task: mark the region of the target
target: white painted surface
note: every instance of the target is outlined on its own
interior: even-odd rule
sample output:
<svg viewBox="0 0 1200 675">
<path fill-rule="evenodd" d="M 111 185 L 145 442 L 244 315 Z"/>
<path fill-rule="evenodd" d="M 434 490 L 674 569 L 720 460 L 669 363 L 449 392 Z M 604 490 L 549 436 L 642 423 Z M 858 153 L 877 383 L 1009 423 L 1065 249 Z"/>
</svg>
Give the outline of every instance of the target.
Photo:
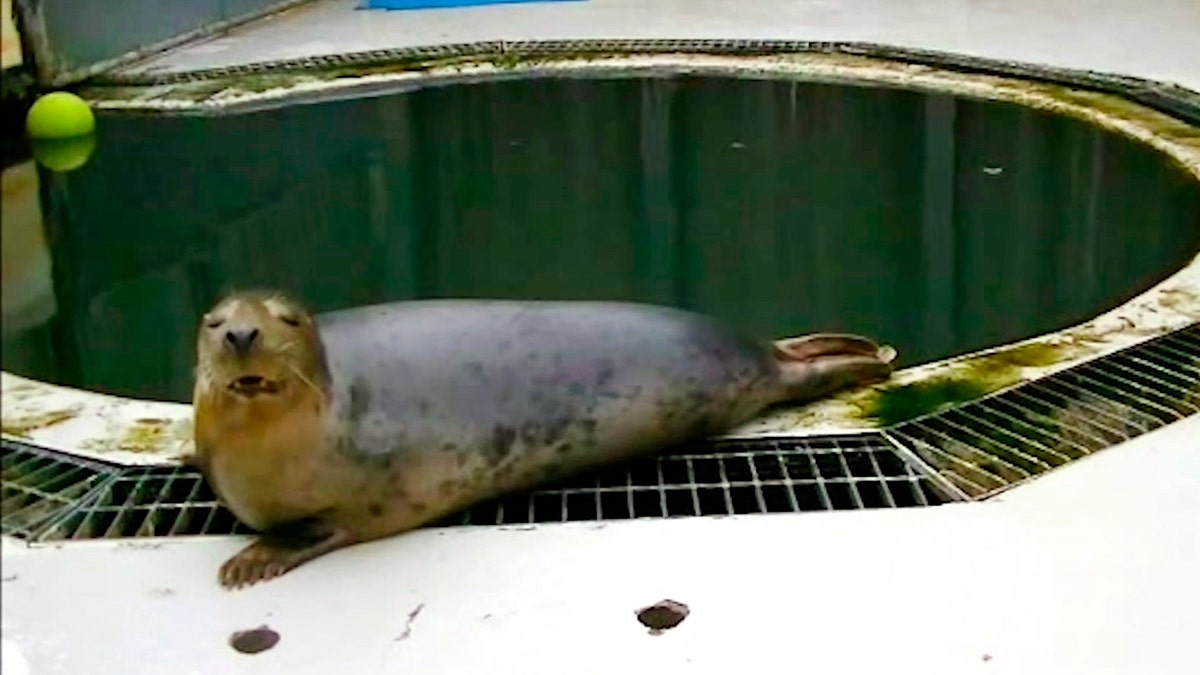
<svg viewBox="0 0 1200 675">
<path fill-rule="evenodd" d="M 1195 0 L 1157 0 L 1140 4 L 1124 0 L 1077 0 L 1069 3 L 1039 0 L 611 0 L 562 3 L 540 3 L 394 12 L 354 11 L 358 0 L 321 0 L 278 16 L 248 25 L 203 46 L 179 49 L 129 69 L 167 72 L 396 47 L 492 40 L 635 38 L 725 38 L 860 41 L 1116 73 L 1169 81 L 1200 90 L 1200 3 Z"/>
<path fill-rule="evenodd" d="M 971 674 L 1190 675 L 1198 668 L 1193 646 L 1200 624 L 1200 418 L 1192 418 L 1069 467 L 991 503 L 916 509 L 526 527 L 425 530 L 329 555 L 273 582 L 231 594 L 216 586 L 216 567 L 242 543 L 227 537 L 142 543 L 89 542 L 29 549 L 8 540 L 4 548 L 3 635 L 6 652 L 15 644 L 35 673 L 304 673 L 505 674 L 730 672 Z M 667 597 L 688 604 L 692 614 L 678 627 L 654 637 L 635 620 L 634 610 Z M 231 633 L 266 624 L 282 635 L 277 647 L 254 656 L 239 654 L 226 644 Z"/>
</svg>

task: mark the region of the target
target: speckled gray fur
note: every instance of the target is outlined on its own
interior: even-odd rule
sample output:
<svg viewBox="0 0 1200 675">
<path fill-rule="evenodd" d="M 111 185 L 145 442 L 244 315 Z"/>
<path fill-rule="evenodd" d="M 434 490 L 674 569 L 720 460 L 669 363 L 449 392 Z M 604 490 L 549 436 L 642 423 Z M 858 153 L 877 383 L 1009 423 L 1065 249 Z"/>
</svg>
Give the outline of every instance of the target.
<svg viewBox="0 0 1200 675">
<path fill-rule="evenodd" d="M 361 462 L 384 465 L 422 453 L 443 453 L 455 457 L 464 474 L 437 478 L 456 482 L 476 479 L 496 484 L 488 493 L 513 489 L 631 455 L 647 449 L 715 432 L 744 420 L 785 395 L 768 343 L 749 340 L 702 316 L 659 307 L 621 303 L 480 301 L 455 300 L 410 302 L 366 307 L 320 315 L 318 323 L 330 368 L 336 418 L 345 422 L 337 446 Z"/>
</svg>

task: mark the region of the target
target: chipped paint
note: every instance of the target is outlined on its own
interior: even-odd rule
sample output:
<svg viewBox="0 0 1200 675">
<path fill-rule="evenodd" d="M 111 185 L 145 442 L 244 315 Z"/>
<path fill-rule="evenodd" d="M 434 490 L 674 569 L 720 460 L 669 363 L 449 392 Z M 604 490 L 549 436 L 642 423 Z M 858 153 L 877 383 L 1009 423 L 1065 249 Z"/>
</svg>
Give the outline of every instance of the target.
<svg viewBox="0 0 1200 675">
<path fill-rule="evenodd" d="M 220 114 L 376 93 L 489 80 L 546 76 L 623 77 L 684 73 L 897 87 L 1014 103 L 1079 119 L 1150 146 L 1200 180 L 1200 132 L 1181 121 L 1119 97 L 1024 80 L 943 70 L 931 67 L 844 55 L 804 54 L 751 57 L 672 54 L 668 55 L 560 57 L 499 62 L 462 60 L 298 73 L 283 73 L 151 87 L 92 88 L 82 92 L 97 109 L 188 114 Z M 797 436 L 864 431 L 907 416 L 926 414 L 964 398 L 990 393 L 1064 370 L 1200 321 L 1200 256 L 1149 291 L 1094 319 L 1057 332 L 900 371 L 885 383 L 852 391 L 803 407 L 777 409 L 728 433 L 725 437 Z M 46 384 L 3 373 L 4 434 L 25 438 L 51 448 L 126 464 L 175 463 L 190 447 L 191 409 L 188 405 L 127 399 Z M 20 424 L 53 411 L 74 410 L 74 416 L 46 426 Z"/>
<path fill-rule="evenodd" d="M 96 459 L 124 464 L 154 464 L 173 463 L 190 448 L 192 408 L 184 404 L 130 399 L 46 383 L 3 372 L 0 376 L 0 409 L 3 419 L 3 435 L 31 441 L 45 447 Z"/>
<path fill-rule="evenodd" d="M 5 414 L 1 425 L 5 435 L 16 436 L 29 439 L 32 431 L 42 429 L 76 418 L 82 410 L 82 406 L 77 405 L 66 409 L 41 411 L 25 415 L 9 417 Z"/>
<path fill-rule="evenodd" d="M 82 447 L 101 453 L 120 452 L 146 454 L 159 453 L 165 449 L 180 447 L 190 441 L 192 432 L 191 423 L 187 420 L 143 418 L 134 420 L 131 424 L 120 427 L 115 435 L 82 440 Z"/>
</svg>

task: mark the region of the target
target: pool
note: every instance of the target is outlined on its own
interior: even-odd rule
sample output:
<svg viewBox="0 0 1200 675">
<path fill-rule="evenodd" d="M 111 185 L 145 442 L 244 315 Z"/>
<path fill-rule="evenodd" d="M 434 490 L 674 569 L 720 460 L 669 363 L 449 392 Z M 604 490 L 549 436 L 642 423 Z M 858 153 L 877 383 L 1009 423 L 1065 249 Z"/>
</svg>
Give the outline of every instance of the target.
<svg viewBox="0 0 1200 675">
<path fill-rule="evenodd" d="M 102 113 L 100 146 L 86 167 L 57 179 L 48 204 L 56 316 L 5 339 L 4 370 L 37 379 L 114 394 L 184 402 L 190 398 L 192 345 L 197 318 L 226 288 L 273 286 L 300 296 L 317 311 L 375 302 L 430 297 L 486 297 L 637 300 L 685 307 L 716 315 L 764 338 L 830 330 L 864 333 L 896 345 L 904 366 L 919 365 L 1056 331 L 1111 309 L 1177 271 L 1200 250 L 1200 184 L 1148 146 L 1075 118 L 1004 102 L 893 88 L 693 74 L 632 75 L 621 77 L 528 78 L 482 81 L 231 115 L 192 117 Z"/>
<path fill-rule="evenodd" d="M 35 500 L 24 511 L 39 513 L 43 479 L 90 495 L 51 519 L 4 526 L 38 539 L 239 532 L 194 472 L 175 465 L 190 441 L 192 340 L 197 318 L 224 290 L 250 286 L 282 288 L 320 311 L 381 301 L 438 297 L 481 297 L 636 300 L 699 309 L 766 338 L 835 329 L 869 335 L 897 346 L 903 365 L 890 381 L 798 408 L 781 407 L 709 443 L 473 509 L 456 522 L 509 523 L 917 506 L 981 499 L 1200 411 L 1200 154 L 1193 125 L 1115 96 L 1057 85 L 840 55 L 733 56 L 661 54 L 435 62 L 358 72 L 235 74 L 165 83 L 135 97 L 120 87 L 89 92 L 100 115 L 101 140 L 89 162 L 75 172 L 42 175 L 48 248 L 44 283 L 54 294 L 4 341 L 4 433 L 12 490 Z"/>
</svg>

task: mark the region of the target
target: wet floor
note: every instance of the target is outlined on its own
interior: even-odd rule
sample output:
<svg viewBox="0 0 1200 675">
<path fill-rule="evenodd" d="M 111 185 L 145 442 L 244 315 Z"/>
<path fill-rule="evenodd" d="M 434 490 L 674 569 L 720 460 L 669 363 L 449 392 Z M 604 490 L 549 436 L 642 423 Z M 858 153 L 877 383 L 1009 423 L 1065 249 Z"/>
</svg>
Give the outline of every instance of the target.
<svg viewBox="0 0 1200 675">
<path fill-rule="evenodd" d="M 8 334 L 2 354 L 6 371 L 123 394 L 187 400 L 191 381 L 192 337 L 199 316 L 224 289 L 252 286 L 284 288 L 318 311 L 372 302 L 424 297 L 493 297 L 639 300 L 687 307 L 717 315 L 766 338 L 830 329 L 863 333 L 896 345 L 906 366 L 1070 326 L 1139 293 L 1186 262 L 1200 249 L 1200 186 L 1147 148 L 1073 120 L 1002 104 L 886 89 L 683 76 L 597 80 L 527 80 L 457 86 L 213 119 L 100 116 L 98 149 L 85 167 L 68 174 L 42 177 L 56 310 L 52 318 Z"/>
</svg>

